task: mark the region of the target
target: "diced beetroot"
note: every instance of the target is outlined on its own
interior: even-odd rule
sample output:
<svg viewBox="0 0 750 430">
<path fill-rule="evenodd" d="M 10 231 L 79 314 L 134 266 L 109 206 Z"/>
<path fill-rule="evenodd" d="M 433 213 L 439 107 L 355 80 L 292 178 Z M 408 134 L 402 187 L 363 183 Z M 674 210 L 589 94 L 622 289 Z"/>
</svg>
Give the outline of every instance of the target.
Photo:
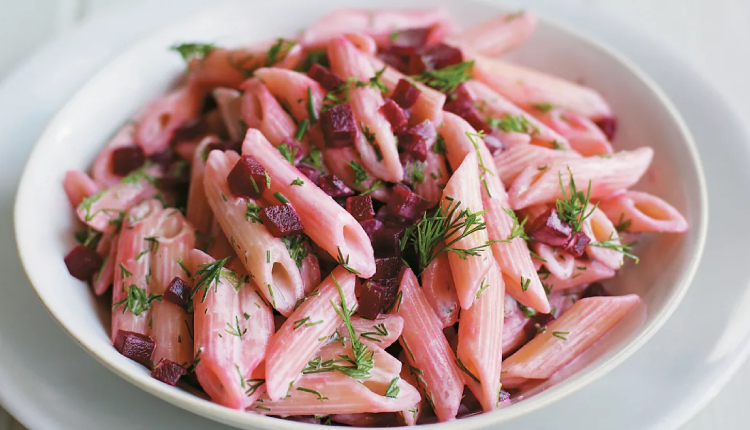
<svg viewBox="0 0 750 430">
<path fill-rule="evenodd" d="M 297 169 L 311 181 L 317 185 L 319 182 L 320 175 L 320 171 L 316 168 L 312 166 L 305 164 L 298 164 Z"/>
<path fill-rule="evenodd" d="M 390 279 L 398 277 L 402 266 L 402 261 L 400 257 L 375 257 L 376 268 L 376 272 L 371 279 L 376 280 Z"/>
<path fill-rule="evenodd" d="M 372 219 L 361 221 L 360 224 L 365 232 L 369 237 L 373 247 L 375 256 L 380 257 L 400 256 L 401 251 L 399 242 L 406 228 L 394 226 L 385 226 L 383 222 L 377 219 Z"/>
<path fill-rule="evenodd" d="M 299 217 L 291 204 L 287 203 L 278 205 L 264 207 L 259 213 L 259 217 L 264 225 L 274 237 L 281 237 L 301 233 L 303 230 L 303 225 Z"/>
<path fill-rule="evenodd" d="M 192 120 L 182 125 L 174 131 L 171 141 L 172 146 L 173 145 L 179 142 L 186 141 L 195 140 L 210 133 L 208 123 L 201 117 Z"/>
<path fill-rule="evenodd" d="M 180 159 L 173 162 L 168 165 L 163 176 L 159 178 L 159 186 L 163 188 L 175 190 L 182 186 L 187 186 L 190 181 L 190 165 L 185 161 Z"/>
<path fill-rule="evenodd" d="M 617 129 L 617 119 L 613 117 L 606 117 L 595 121 L 596 126 L 597 125 L 610 141 L 615 137 Z"/>
<path fill-rule="evenodd" d="M 165 150 L 152 154 L 148 158 L 151 162 L 160 165 L 165 171 L 170 164 L 178 159 L 176 153 L 170 148 L 166 148 Z"/>
<path fill-rule="evenodd" d="M 175 386 L 182 376 L 186 374 L 186 369 L 181 365 L 166 359 L 162 359 L 153 370 L 151 374 L 153 378 L 172 386 Z"/>
<path fill-rule="evenodd" d="M 393 100 L 389 100 L 381 106 L 379 110 L 391 125 L 394 132 L 397 132 L 405 128 L 408 124 L 408 119 L 403 109 Z"/>
<path fill-rule="evenodd" d="M 565 247 L 565 250 L 571 254 L 577 257 L 581 257 L 591 240 L 585 233 L 581 232 L 577 232 L 573 234 L 570 240 Z"/>
<path fill-rule="evenodd" d="M 397 104 L 403 108 L 411 108 L 416 102 L 422 93 L 417 88 L 417 87 L 407 80 L 402 78 L 398 82 L 393 93 L 392 98 Z"/>
<path fill-rule="evenodd" d="M 440 69 L 463 62 L 463 57 L 462 53 L 459 49 L 443 43 L 436 44 L 424 47 L 418 51 L 416 55 L 411 55 L 409 66 L 410 74 L 419 74 L 425 71 L 430 71 Z"/>
<path fill-rule="evenodd" d="M 357 135 L 358 131 L 353 112 L 349 103 L 345 103 L 330 108 L 321 114 L 320 119 L 321 128 L 325 137 L 327 147 L 347 147 L 353 145 Z"/>
<path fill-rule="evenodd" d="M 506 391 L 501 389 L 500 391 L 499 389 L 498 404 L 510 401 L 510 394 Z"/>
<path fill-rule="evenodd" d="M 325 193 L 334 198 L 348 197 L 354 195 L 354 191 L 344 184 L 342 180 L 335 175 L 331 174 L 325 175 L 319 177 L 319 186 Z"/>
<path fill-rule="evenodd" d="M 495 155 L 505 150 L 506 148 L 505 144 L 501 140 L 495 136 L 491 134 L 488 135 L 483 138 L 485 144 L 492 155 Z"/>
<path fill-rule="evenodd" d="M 235 196 L 240 197 L 257 198 L 261 196 L 264 191 L 268 189 L 267 182 L 267 173 L 264 167 L 256 160 L 252 156 L 243 155 L 231 171 L 227 178 L 228 184 L 230 189 Z"/>
<path fill-rule="evenodd" d="M 70 274 L 76 278 L 83 281 L 88 281 L 100 268 L 102 264 L 102 257 L 94 250 L 83 245 L 78 245 L 63 259 L 66 265 Z"/>
<path fill-rule="evenodd" d="M 552 246 L 567 246 L 571 239 L 572 233 L 572 227 L 566 222 L 561 220 L 555 208 L 550 208 L 543 214 L 538 217 L 527 231 L 530 238 L 537 242 Z"/>
<path fill-rule="evenodd" d="M 404 155 L 406 160 L 418 160 L 424 162 L 427 154 L 427 146 L 426 141 L 420 134 L 410 131 L 398 134 L 399 148 Z"/>
<path fill-rule="evenodd" d="M 308 72 L 308 76 L 319 83 L 327 90 L 330 91 L 334 90 L 337 87 L 344 83 L 344 81 L 329 69 L 314 62 Z"/>
<path fill-rule="evenodd" d="M 399 184 L 395 186 L 392 196 L 387 205 L 388 210 L 390 213 L 406 219 L 412 220 L 422 215 L 422 213 L 430 207 L 430 203 L 423 199 L 413 192 L 407 187 Z"/>
<path fill-rule="evenodd" d="M 479 112 L 474 105 L 471 99 L 463 97 L 457 97 L 456 99 L 446 103 L 443 109 L 446 111 L 454 113 L 469 123 L 472 127 L 478 131 L 483 131 L 487 134 L 491 133 L 492 129 L 487 124 L 481 116 Z"/>
<path fill-rule="evenodd" d="M 412 224 L 412 221 L 391 213 L 388 209 L 387 205 L 383 205 L 378 211 L 375 216 L 375 218 L 383 223 L 385 227 L 404 228 Z"/>
<path fill-rule="evenodd" d="M 423 47 L 429 40 L 432 29 L 429 27 L 424 27 L 422 28 L 413 28 L 397 31 L 393 33 L 392 39 L 390 47 L 394 52 L 404 55 L 408 55 Z"/>
<path fill-rule="evenodd" d="M 359 315 L 368 319 L 375 319 L 383 311 L 387 293 L 386 287 L 372 280 L 368 280 L 363 284 L 358 301 L 359 306 L 358 311 Z"/>
<path fill-rule="evenodd" d="M 179 277 L 175 277 L 168 286 L 164 294 L 163 299 L 176 305 L 184 309 L 187 309 L 191 295 L 192 289 L 189 284 Z"/>
<path fill-rule="evenodd" d="M 134 145 L 128 145 L 114 149 L 112 153 L 112 169 L 113 173 L 119 176 L 124 176 L 133 171 L 143 166 L 145 162 L 145 156 L 143 151 L 140 146 Z"/>
<path fill-rule="evenodd" d="M 115 349 L 122 355 L 151 369 L 152 363 L 152 359 L 155 348 L 155 342 L 148 336 L 138 333 L 122 330 L 118 330 L 114 344 Z"/>
<path fill-rule="evenodd" d="M 409 55 L 402 55 L 395 51 L 390 48 L 378 53 L 378 57 L 386 64 L 407 75 L 409 71 Z"/>
<path fill-rule="evenodd" d="M 427 150 L 430 150 L 434 144 L 437 138 L 437 132 L 435 126 L 433 122 L 428 120 L 422 122 L 411 127 L 408 131 L 420 135 L 425 141 L 426 146 Z"/>
<path fill-rule="evenodd" d="M 581 298 L 595 297 L 602 296 L 609 296 L 611 295 L 604 287 L 601 283 L 591 283 L 583 292 Z"/>
<path fill-rule="evenodd" d="M 360 196 L 354 196 L 346 198 L 346 209 L 357 221 L 361 221 L 371 219 L 375 216 L 372 199 L 371 195 L 364 195 Z"/>
</svg>

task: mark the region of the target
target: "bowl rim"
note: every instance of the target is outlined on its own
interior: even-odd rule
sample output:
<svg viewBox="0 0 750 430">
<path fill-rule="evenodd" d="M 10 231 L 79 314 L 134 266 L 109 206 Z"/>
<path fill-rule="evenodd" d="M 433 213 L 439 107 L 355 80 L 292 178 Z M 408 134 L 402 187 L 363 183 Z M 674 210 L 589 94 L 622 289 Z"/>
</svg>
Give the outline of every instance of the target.
<svg viewBox="0 0 750 430">
<path fill-rule="evenodd" d="M 693 280 L 704 251 L 708 227 L 708 195 L 705 174 L 694 139 L 678 110 L 660 87 L 635 63 L 615 48 L 540 11 L 534 11 L 540 23 L 567 34 L 595 51 L 597 55 L 609 56 L 621 67 L 633 75 L 659 102 L 669 115 L 679 131 L 683 144 L 687 147 L 692 168 L 697 179 L 698 217 L 690 227 L 696 231 L 693 248 L 683 270 L 673 283 L 678 286 L 658 311 L 654 313 L 653 320 L 612 355 L 589 370 L 577 372 L 557 385 L 510 407 L 461 419 L 462 426 L 469 430 L 502 423 L 542 408 L 579 390 L 612 370 L 637 350 L 659 330 L 681 302 Z M 99 345 L 82 340 L 66 322 L 56 314 L 34 282 L 36 266 L 32 247 L 24 242 L 23 203 L 31 193 L 32 172 L 29 168 L 33 161 L 41 156 L 44 142 L 50 140 L 53 131 L 77 102 L 81 91 L 110 70 L 118 60 L 149 43 L 154 37 L 171 32 L 213 9 L 238 2 L 227 1 L 206 6 L 143 36 L 108 61 L 82 84 L 47 124 L 37 140 L 24 167 L 15 198 L 13 219 L 16 244 L 22 266 L 37 297 L 63 331 L 99 362 L 119 376 L 147 392 L 183 409 L 232 426 L 269 428 L 295 430 L 313 425 L 273 418 L 224 407 L 185 391 L 173 388 L 153 379 L 146 373 L 134 371 L 118 362 L 109 361 Z M 471 0 L 479 4 L 493 8 L 499 13 L 509 8 L 483 0 Z M 450 422 L 428 424 L 429 428 L 449 428 Z"/>
</svg>

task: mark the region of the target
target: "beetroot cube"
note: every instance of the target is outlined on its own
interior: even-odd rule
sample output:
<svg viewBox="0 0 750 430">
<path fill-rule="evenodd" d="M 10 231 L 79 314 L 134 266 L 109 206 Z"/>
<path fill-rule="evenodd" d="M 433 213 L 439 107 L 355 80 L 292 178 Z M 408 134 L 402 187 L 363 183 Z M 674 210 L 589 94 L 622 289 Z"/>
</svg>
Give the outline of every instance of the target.
<svg viewBox="0 0 750 430">
<path fill-rule="evenodd" d="M 118 330 L 114 344 L 115 349 L 122 355 L 149 368 L 152 366 L 152 359 L 155 348 L 155 342 L 148 336 L 138 333 L 122 330 Z"/>
<path fill-rule="evenodd" d="M 376 319 L 380 313 L 382 313 L 387 295 L 387 291 L 386 287 L 372 280 L 368 280 L 362 287 L 358 301 L 358 312 L 361 317 L 369 319 Z"/>
<path fill-rule="evenodd" d="M 559 246 L 566 247 L 571 240 L 572 228 L 568 223 L 560 219 L 556 208 L 551 208 L 537 218 L 528 230 L 528 234 L 530 238 L 537 242 L 552 246 Z"/>
<path fill-rule="evenodd" d="M 610 296 L 610 294 L 604 287 L 601 283 L 591 283 L 583 292 L 581 298 L 585 298 L 601 296 Z"/>
<path fill-rule="evenodd" d="M 321 128 L 325 138 L 327 147 L 347 147 L 353 145 L 357 135 L 358 130 L 350 104 L 345 103 L 340 105 L 334 106 L 322 113 L 320 117 Z"/>
<path fill-rule="evenodd" d="M 187 309 L 191 295 L 192 289 L 189 284 L 179 277 L 175 277 L 168 286 L 163 296 L 164 300 L 172 303 L 184 309 Z"/>
<path fill-rule="evenodd" d="M 409 73 L 409 55 L 404 55 L 400 54 L 396 51 L 389 48 L 379 53 L 378 56 L 384 63 L 394 68 L 402 73 L 407 74 Z"/>
<path fill-rule="evenodd" d="M 153 378 L 172 386 L 175 386 L 181 377 L 185 375 L 186 369 L 181 365 L 166 359 L 162 359 L 153 370 L 151 374 Z"/>
<path fill-rule="evenodd" d="M 361 221 L 374 218 L 375 214 L 371 195 L 364 195 L 360 196 L 347 197 L 346 201 L 346 209 L 357 221 Z"/>
<path fill-rule="evenodd" d="M 176 153 L 170 148 L 166 148 L 166 149 L 148 156 L 148 160 L 155 164 L 159 165 L 166 170 L 170 164 L 178 159 Z"/>
<path fill-rule="evenodd" d="M 410 74 L 419 74 L 425 71 L 430 71 L 440 69 L 463 62 L 463 56 L 460 50 L 456 48 L 443 43 L 438 43 L 420 49 L 416 55 L 412 55 L 409 64 Z"/>
<path fill-rule="evenodd" d="M 404 234 L 406 228 L 391 226 L 384 226 L 375 236 L 372 243 L 374 251 L 375 257 L 383 257 L 398 256 L 400 259 L 401 252 L 400 241 Z"/>
<path fill-rule="evenodd" d="M 320 171 L 316 168 L 312 166 L 305 164 L 301 164 L 297 166 L 297 169 L 311 181 L 317 185 L 319 182 L 320 175 Z"/>
<path fill-rule="evenodd" d="M 581 257 L 591 240 L 585 233 L 581 232 L 577 232 L 573 234 L 570 240 L 565 247 L 565 250 L 571 254 L 577 257 Z"/>
<path fill-rule="evenodd" d="M 401 270 L 402 262 L 401 257 L 375 257 L 376 268 L 376 272 L 371 279 L 376 280 L 390 279 L 397 278 Z"/>
<path fill-rule="evenodd" d="M 395 186 L 392 196 L 387 205 L 388 212 L 392 214 L 408 220 L 412 220 L 422 215 L 423 212 L 429 208 L 430 204 L 429 202 L 423 199 L 413 192 L 407 187 L 400 184 Z"/>
<path fill-rule="evenodd" d="M 82 245 L 78 245 L 63 259 L 66 265 L 70 274 L 77 279 L 84 281 L 88 281 L 100 268 L 102 264 L 102 257 L 94 250 Z"/>
<path fill-rule="evenodd" d="M 613 117 L 606 117 L 595 121 L 595 123 L 601 130 L 606 136 L 608 140 L 614 139 L 617 129 L 617 119 Z"/>
<path fill-rule="evenodd" d="M 424 162 L 427 154 L 427 146 L 426 141 L 420 134 L 411 131 L 398 134 L 399 148 L 406 157 L 404 159 L 411 160 L 418 160 Z"/>
<path fill-rule="evenodd" d="M 344 184 L 342 180 L 335 175 L 331 174 L 324 175 L 319 178 L 319 186 L 325 193 L 334 198 L 348 197 L 354 195 L 354 191 Z"/>
<path fill-rule="evenodd" d="M 264 225 L 274 237 L 282 237 L 300 233 L 303 231 L 303 225 L 299 217 L 291 204 L 287 203 L 273 206 L 268 206 L 262 209 L 259 213 L 259 217 Z"/>
<path fill-rule="evenodd" d="M 140 146 L 134 145 L 128 145 L 114 149 L 112 153 L 112 172 L 119 176 L 124 176 L 133 171 L 143 166 L 145 162 L 145 155 Z"/>
<path fill-rule="evenodd" d="M 180 159 L 171 163 L 166 167 L 164 175 L 158 181 L 160 187 L 167 189 L 174 190 L 179 189 L 179 187 L 188 185 L 190 181 L 190 165 L 185 161 Z"/>
<path fill-rule="evenodd" d="M 416 102 L 422 93 L 412 83 L 407 80 L 402 78 L 398 82 L 392 97 L 397 104 L 403 108 L 411 108 Z"/>
<path fill-rule="evenodd" d="M 256 160 L 252 156 L 243 155 L 228 175 L 227 179 L 229 187 L 233 194 L 238 197 L 244 197 L 256 199 L 260 197 L 264 191 L 268 189 L 267 179 L 268 177 L 265 168 Z"/>
<path fill-rule="evenodd" d="M 422 28 L 414 28 L 402 30 L 393 33 L 390 49 L 394 52 L 407 55 L 414 52 L 428 43 L 432 29 L 428 27 L 424 27 Z"/>
<path fill-rule="evenodd" d="M 174 131 L 171 141 L 172 145 L 179 142 L 195 140 L 210 133 L 208 123 L 201 118 L 197 118 L 183 124 Z"/>
<path fill-rule="evenodd" d="M 469 123 L 476 131 L 483 131 L 488 134 L 492 132 L 491 128 L 484 120 L 474 105 L 471 99 L 463 97 L 458 97 L 454 100 L 445 104 L 443 110 L 454 113 Z"/>
<path fill-rule="evenodd" d="M 417 134 L 421 136 L 425 141 L 427 150 L 430 150 L 434 144 L 437 138 L 437 132 L 434 123 L 427 120 L 413 126 L 409 130 L 409 132 Z"/>
<path fill-rule="evenodd" d="M 323 86 L 326 90 L 331 91 L 345 82 L 329 69 L 314 62 L 308 72 L 308 76 Z"/>
<path fill-rule="evenodd" d="M 373 242 L 375 237 L 384 226 L 381 220 L 375 219 L 370 219 L 359 222 L 365 232 L 368 236 L 371 242 Z"/>
<path fill-rule="evenodd" d="M 393 100 L 389 100 L 380 107 L 380 111 L 392 126 L 392 130 L 395 132 L 402 130 L 408 125 L 408 119 L 404 110 Z"/>
</svg>

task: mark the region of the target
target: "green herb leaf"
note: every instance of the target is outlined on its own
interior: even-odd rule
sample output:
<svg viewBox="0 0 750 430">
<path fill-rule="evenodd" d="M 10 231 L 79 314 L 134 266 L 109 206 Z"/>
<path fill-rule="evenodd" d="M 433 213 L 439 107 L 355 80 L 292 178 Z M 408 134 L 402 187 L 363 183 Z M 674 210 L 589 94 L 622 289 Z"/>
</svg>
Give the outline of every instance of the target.
<svg viewBox="0 0 750 430">
<path fill-rule="evenodd" d="M 194 297 L 199 291 L 203 291 L 202 299 L 201 302 L 204 302 L 212 284 L 217 288 L 225 265 L 229 257 L 225 257 L 224 259 L 204 264 L 198 266 L 199 269 L 194 276 L 198 278 L 192 293 Z"/>
<path fill-rule="evenodd" d="M 113 312 L 117 310 L 120 306 L 123 306 L 123 314 L 127 311 L 129 311 L 136 316 L 138 316 L 142 313 L 150 309 L 151 303 L 155 300 L 162 301 L 162 295 L 146 294 L 146 290 L 135 285 L 136 284 L 132 284 L 126 289 L 127 293 L 126 298 L 113 304 Z"/>
<path fill-rule="evenodd" d="M 563 185 L 561 173 L 558 172 L 560 188 L 563 198 L 556 201 L 556 208 L 560 219 L 571 225 L 575 232 L 580 232 L 584 221 L 593 214 L 594 210 L 598 207 L 598 202 L 587 214 L 586 211 L 590 199 L 592 183 L 589 180 L 588 192 L 585 196 L 582 191 L 578 191 L 573 176 L 572 171 L 568 168 L 570 178 L 569 193 L 567 193 Z"/>
<path fill-rule="evenodd" d="M 474 61 L 467 61 L 461 63 L 449 66 L 433 71 L 426 71 L 419 75 L 411 77 L 417 81 L 423 83 L 440 91 L 448 94 L 454 92 L 460 84 L 470 79 L 474 64 Z"/>
<path fill-rule="evenodd" d="M 385 397 L 393 398 L 397 397 L 400 391 L 400 389 L 397 384 L 400 378 L 396 375 L 391 381 L 385 392 Z"/>
<path fill-rule="evenodd" d="M 170 49 L 179 53 L 185 62 L 189 64 L 195 58 L 201 59 L 208 55 L 208 54 L 217 47 L 213 44 L 199 43 L 184 43 L 171 46 Z"/>
</svg>

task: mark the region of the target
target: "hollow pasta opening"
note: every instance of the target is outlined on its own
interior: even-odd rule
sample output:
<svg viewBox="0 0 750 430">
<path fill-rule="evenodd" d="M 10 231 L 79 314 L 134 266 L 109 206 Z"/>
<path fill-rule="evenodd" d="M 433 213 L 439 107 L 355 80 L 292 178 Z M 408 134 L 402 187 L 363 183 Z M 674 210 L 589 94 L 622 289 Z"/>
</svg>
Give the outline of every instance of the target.
<svg viewBox="0 0 750 430">
<path fill-rule="evenodd" d="M 653 219 L 662 221 L 671 219 L 670 213 L 655 205 L 647 203 L 643 203 L 635 202 L 634 205 L 636 209 L 648 217 Z"/>
</svg>

